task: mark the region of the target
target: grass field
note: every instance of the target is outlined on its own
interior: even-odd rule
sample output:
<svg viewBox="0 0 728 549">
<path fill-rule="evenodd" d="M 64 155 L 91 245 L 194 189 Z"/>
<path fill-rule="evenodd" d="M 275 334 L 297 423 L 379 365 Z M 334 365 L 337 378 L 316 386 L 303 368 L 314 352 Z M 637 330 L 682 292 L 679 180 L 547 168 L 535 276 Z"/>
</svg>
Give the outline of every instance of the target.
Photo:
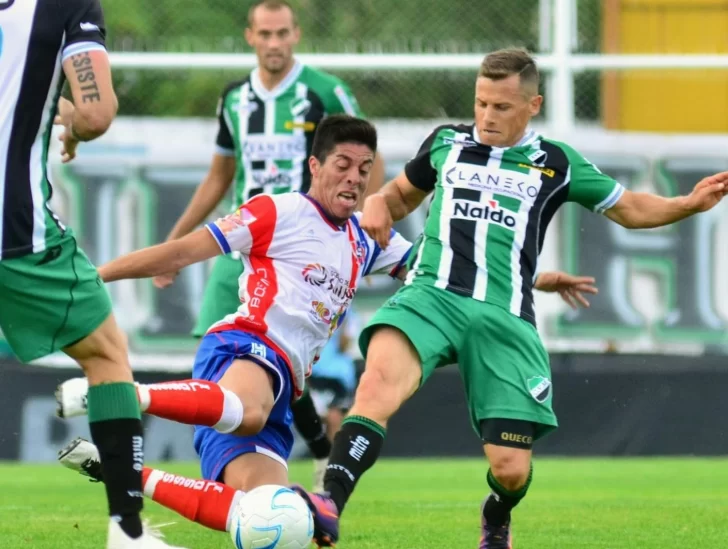
<svg viewBox="0 0 728 549">
<path fill-rule="evenodd" d="M 728 547 L 728 460 L 688 459 L 603 460 L 537 459 L 531 493 L 514 514 L 514 549 L 699 549 Z M 485 464 L 476 460 L 382 461 L 364 478 L 346 511 L 342 524 L 343 535 L 339 549 L 473 549 L 477 548 L 479 504 L 485 493 Z M 106 523 L 104 489 L 59 466 L 0 464 L 0 546 L 4 549 L 96 549 L 103 548 Z M 154 523 L 176 522 L 163 528 L 168 540 L 192 549 L 232 549 L 228 535 L 209 531 L 149 501 L 145 514 Z M 310 462 L 302 461 L 291 464 L 292 478 L 306 484 L 310 475 Z M 164 470 L 197 477 L 196 464 L 164 464 Z"/>
</svg>

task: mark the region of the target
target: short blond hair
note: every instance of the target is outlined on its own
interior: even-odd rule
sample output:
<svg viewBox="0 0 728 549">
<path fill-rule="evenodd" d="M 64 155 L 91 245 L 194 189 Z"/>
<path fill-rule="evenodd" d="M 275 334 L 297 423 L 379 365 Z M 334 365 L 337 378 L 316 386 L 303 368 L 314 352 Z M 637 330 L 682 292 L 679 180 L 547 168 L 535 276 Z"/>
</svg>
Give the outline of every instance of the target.
<svg viewBox="0 0 728 549">
<path fill-rule="evenodd" d="M 540 78 L 539 72 L 536 63 L 534 59 L 526 49 L 522 48 L 507 48 L 495 51 L 485 56 L 481 64 L 478 77 L 484 77 L 493 80 L 501 80 L 513 75 L 518 75 L 520 78 L 521 86 L 534 95 L 538 93 Z"/>
</svg>

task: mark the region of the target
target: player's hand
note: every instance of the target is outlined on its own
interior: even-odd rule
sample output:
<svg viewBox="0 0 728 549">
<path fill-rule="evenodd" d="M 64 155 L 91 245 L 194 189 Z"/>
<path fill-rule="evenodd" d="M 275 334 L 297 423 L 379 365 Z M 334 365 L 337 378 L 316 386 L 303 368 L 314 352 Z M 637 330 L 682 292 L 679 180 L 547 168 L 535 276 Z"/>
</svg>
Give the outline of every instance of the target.
<svg viewBox="0 0 728 549">
<path fill-rule="evenodd" d="M 579 276 L 573 276 L 563 272 L 558 271 L 554 272 L 544 272 L 539 274 L 535 283 L 535 288 L 540 291 L 547 292 L 558 292 L 562 299 L 573 309 L 578 309 L 579 305 L 588 308 L 590 305 L 584 294 L 589 294 L 596 295 L 598 291 L 593 277 Z"/>
<path fill-rule="evenodd" d="M 63 132 L 59 135 L 59 139 L 63 144 L 60 152 L 63 163 L 68 163 L 76 157 L 76 151 L 79 141 L 74 138 L 71 131 L 71 127 L 73 116 L 75 109 L 74 105 L 69 101 L 61 97 L 58 102 L 58 109 L 56 117 L 54 119 L 54 124 L 64 126 Z"/>
<path fill-rule="evenodd" d="M 686 197 L 687 205 L 690 211 L 697 213 L 707 211 L 711 209 L 719 203 L 728 193 L 728 172 L 722 172 L 705 178 L 698 182 L 691 193 Z"/>
<path fill-rule="evenodd" d="M 159 289 L 163 289 L 171 286 L 180 272 L 170 272 L 172 273 L 167 273 L 153 277 L 152 280 L 155 287 Z"/>
<path fill-rule="evenodd" d="M 393 220 L 385 199 L 381 194 L 374 194 L 366 198 L 363 209 L 363 213 L 360 224 L 361 228 L 384 249 L 389 245 L 390 235 L 393 224 Z"/>
</svg>

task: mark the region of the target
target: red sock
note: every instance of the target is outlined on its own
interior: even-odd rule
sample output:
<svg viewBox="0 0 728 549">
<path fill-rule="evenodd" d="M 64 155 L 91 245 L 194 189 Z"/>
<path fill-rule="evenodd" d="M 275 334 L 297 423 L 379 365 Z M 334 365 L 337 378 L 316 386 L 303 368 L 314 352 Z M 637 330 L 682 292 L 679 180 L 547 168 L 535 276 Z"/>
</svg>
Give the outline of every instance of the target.
<svg viewBox="0 0 728 549">
<path fill-rule="evenodd" d="M 224 433 L 233 432 L 243 421 L 243 406 L 240 400 L 235 394 L 213 382 L 203 380 L 191 379 L 187 380 L 146 385 L 137 384 L 137 392 L 141 409 L 145 413 L 187 424 L 210 426 Z"/>
<path fill-rule="evenodd" d="M 231 512 L 244 493 L 218 482 L 194 479 L 172 474 L 159 470 L 144 467 L 142 475 L 144 495 L 156 502 L 178 513 L 188 519 L 215 530 L 228 531 Z"/>
</svg>

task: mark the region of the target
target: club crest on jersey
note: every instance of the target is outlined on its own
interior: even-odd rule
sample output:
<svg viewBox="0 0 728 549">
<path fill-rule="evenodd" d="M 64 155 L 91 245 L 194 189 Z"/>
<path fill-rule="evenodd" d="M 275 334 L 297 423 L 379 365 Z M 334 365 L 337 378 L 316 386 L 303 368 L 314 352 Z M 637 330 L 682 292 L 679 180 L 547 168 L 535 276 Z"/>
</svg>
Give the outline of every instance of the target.
<svg viewBox="0 0 728 549">
<path fill-rule="evenodd" d="M 225 217 L 217 222 L 219 229 L 226 235 L 227 235 L 243 227 L 246 227 L 258 219 L 245 207 L 241 207 L 235 212 Z"/>
<path fill-rule="evenodd" d="M 527 156 L 530 162 L 538 166 L 543 166 L 547 160 L 548 156 L 547 152 L 539 149 L 534 151 Z"/>
<path fill-rule="evenodd" d="M 453 212 L 453 218 L 483 220 L 503 226 L 509 229 L 513 229 L 516 225 L 516 218 L 512 215 L 510 211 L 501 208 L 497 200 L 489 200 L 484 204 L 466 200 L 453 200 L 454 207 Z"/>
<path fill-rule="evenodd" d="M 367 251 L 366 247 L 364 243 L 360 241 L 352 242 L 352 248 L 354 255 L 356 258 L 357 262 L 360 266 L 363 265 L 366 259 Z"/>
<path fill-rule="evenodd" d="M 297 117 L 302 116 L 306 114 L 310 111 L 312 104 L 308 99 L 302 98 L 297 98 L 290 101 L 290 110 L 293 117 Z"/>
</svg>

